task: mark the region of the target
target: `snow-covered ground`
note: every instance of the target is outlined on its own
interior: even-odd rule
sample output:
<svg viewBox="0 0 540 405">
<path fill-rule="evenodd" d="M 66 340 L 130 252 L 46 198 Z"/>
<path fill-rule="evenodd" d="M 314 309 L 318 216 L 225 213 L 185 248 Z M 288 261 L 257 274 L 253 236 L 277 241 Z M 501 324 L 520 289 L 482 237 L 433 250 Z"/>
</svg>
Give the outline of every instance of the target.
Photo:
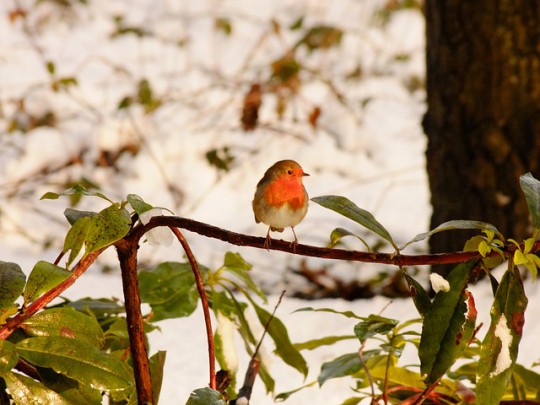
<svg viewBox="0 0 540 405">
<path fill-rule="evenodd" d="M 379 0 L 323 2 L 314 0 L 174 1 L 89 0 L 87 5 L 72 0 L 72 7 L 60 7 L 56 2 L 42 2 L 33 9 L 31 0 L 4 0 L 0 7 L 0 260 L 18 262 L 27 273 L 38 259 L 54 260 L 68 228 L 62 217 L 65 201 L 37 201 L 45 191 L 61 191 L 69 181 L 87 178 L 101 187 L 106 195 L 118 200 L 133 192 L 154 205 L 170 208 L 174 213 L 238 232 L 264 236 L 267 227 L 254 222 L 250 204 L 256 183 L 270 164 L 284 158 L 296 159 L 311 176 L 304 181 L 310 196 L 341 194 L 373 213 L 399 244 L 427 230 L 430 211 L 424 155 L 426 141 L 422 131 L 424 60 L 423 17 L 418 9 L 401 9 L 387 13 L 390 2 Z M 151 336 L 152 350 L 168 351 L 161 403 L 183 403 L 192 389 L 207 385 L 203 318 L 199 312 L 189 318 L 164 321 Z M 318 25 L 337 27 L 344 31 L 340 46 L 308 52 L 303 46 L 296 51 L 303 68 L 297 96 L 291 97 L 281 117 L 278 113 L 280 102 L 274 93 L 264 92 L 259 125 L 253 132 L 244 132 L 239 121 L 244 97 L 253 82 L 264 82 L 271 76 L 271 63 L 285 56 L 308 28 Z M 330 335 L 351 333 L 355 322 L 330 314 L 291 313 L 304 306 L 350 309 L 360 315 L 376 313 L 406 321 L 416 313 L 411 301 L 380 298 L 351 302 L 338 300 L 304 301 L 286 297 L 278 311 L 294 342 Z M 289 274 L 301 259 L 292 255 L 236 247 L 188 233 L 188 239 L 198 260 L 209 267 L 220 265 L 226 250 L 238 251 L 254 266 L 253 275 L 275 294 L 298 281 Z M 122 297 L 119 274 L 101 274 L 100 267 L 118 268 L 113 252 L 109 252 L 67 292 L 66 296 Z M 326 245 L 330 231 L 339 225 L 367 236 L 358 226 L 312 203 L 306 219 L 295 228 L 301 243 Z M 349 380 L 327 382 L 321 391 L 312 387 L 290 398 L 289 404 L 335 404 L 352 395 Z M 538 301 L 537 284 L 528 285 L 529 306 L 519 360 L 527 366 L 540 358 L 535 342 Z M 307 381 L 315 380 L 322 362 L 357 348 L 353 342 L 306 353 L 311 368 Z M 334 274 L 350 279 L 365 278 L 382 269 L 376 265 L 324 262 Z M 276 393 L 302 386 L 302 377 L 276 360 L 271 373 L 277 378 Z M 180 259 L 179 247 L 144 247 L 139 254 L 143 263 Z M 488 323 L 491 298 L 488 285 L 472 286 L 482 321 Z M 234 158 L 228 171 L 219 171 L 206 160 L 207 151 L 226 149 Z M 147 80 L 160 107 L 153 109 L 137 100 L 142 80 Z M 272 403 L 257 381 L 252 403 Z M 78 207 L 98 210 L 104 206 L 98 200 L 87 198 Z M 322 109 L 316 127 L 310 126 L 308 117 L 315 107 Z M 102 162 L 124 146 L 128 150 L 111 165 Z M 352 239 L 345 241 L 347 248 L 364 248 Z M 68 88 L 52 92 L 52 81 Z M 54 122 L 52 126 L 35 126 L 38 120 Z M 320 261 L 308 258 L 306 264 L 321 267 Z M 130 96 L 131 108 L 118 108 Z M 302 29 L 290 29 L 302 17 Z M 242 360 L 240 376 L 248 363 Z M 28 11 L 26 19 L 16 11 Z M 289 229 L 281 237 L 291 239 Z M 421 243 L 410 249 L 426 249 Z"/>
</svg>

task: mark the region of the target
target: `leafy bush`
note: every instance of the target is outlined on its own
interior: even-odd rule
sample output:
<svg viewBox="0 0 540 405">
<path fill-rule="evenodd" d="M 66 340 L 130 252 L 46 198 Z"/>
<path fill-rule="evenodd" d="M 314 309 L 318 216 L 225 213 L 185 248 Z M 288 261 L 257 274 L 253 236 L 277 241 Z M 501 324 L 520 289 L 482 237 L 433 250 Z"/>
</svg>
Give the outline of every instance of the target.
<svg viewBox="0 0 540 405">
<path fill-rule="evenodd" d="M 55 263 L 39 261 L 27 277 L 16 263 L 0 262 L 0 299 L 1 317 L 0 372 L 3 402 L 31 403 L 37 400 L 52 403 L 101 403 L 106 395 L 111 403 L 158 403 L 166 353 L 158 352 L 148 357 L 147 334 L 153 331 L 160 320 L 192 315 L 200 300 L 205 317 L 209 358 L 209 387 L 195 389 L 186 404 L 222 404 L 240 397 L 249 398 L 256 375 L 260 377 L 269 393 L 275 390 L 273 377 L 258 355 L 260 341 L 246 320 L 246 310 L 251 306 L 265 331 L 275 343 L 277 356 L 304 376 L 309 372 L 301 352 L 348 339 L 358 340 L 358 351 L 342 354 L 323 365 L 316 383 L 320 385 L 333 378 L 352 377 L 356 394 L 344 403 L 356 404 L 366 398 L 387 403 L 462 403 L 495 404 L 503 399 L 526 400 L 539 399 L 540 375 L 515 363 L 522 334 L 527 303 L 519 266 L 525 267 L 535 278 L 539 264 L 537 235 L 540 229 L 540 183 L 528 173 L 520 178 L 535 228 L 533 237 L 521 243 L 506 238 L 492 225 L 476 221 L 452 221 L 412 239 L 407 245 L 426 238 L 435 233 L 455 229 L 478 229 L 484 233 L 467 241 L 465 251 L 434 255 L 404 256 L 389 233 L 373 216 L 344 197 L 334 196 L 315 197 L 313 201 L 355 221 L 389 242 L 395 248 L 395 253 L 359 252 L 299 245 L 295 247 L 296 254 L 394 264 L 403 272 L 420 317 L 402 322 L 373 314 L 367 317 L 331 309 L 302 308 L 298 311 L 328 312 L 355 320 L 351 336 L 328 336 L 293 345 L 283 323 L 259 304 L 267 298 L 248 273 L 252 267 L 237 253 L 227 252 L 220 268 L 211 269 L 199 264 L 179 228 L 184 228 L 236 244 L 263 248 L 264 239 L 238 234 L 180 217 L 166 216 L 136 195 L 128 195 L 125 201 L 114 202 L 100 192 L 77 186 L 60 193 L 46 193 L 43 198 L 92 196 L 103 199 L 110 205 L 98 213 L 66 209 L 65 215 L 71 226 L 65 238 L 63 250 Z M 125 305 L 106 299 L 87 299 L 50 304 L 86 271 L 103 251 L 115 246 L 122 272 Z M 170 232 L 179 239 L 188 261 L 160 263 L 149 269 L 137 270 L 137 247 L 143 237 L 156 242 L 170 243 Z M 494 297 L 491 310 L 491 323 L 483 341 L 477 338 L 475 299 L 467 287 L 483 271 L 492 283 Z M 431 276 L 435 295 L 433 300 L 419 282 L 406 273 L 405 265 L 442 263 L 457 263 L 447 279 Z M 229 351 L 231 335 L 237 332 L 252 360 L 242 388 L 238 388 L 236 367 Z M 421 366 L 401 366 L 399 360 L 405 346 L 413 346 L 418 352 Z M 507 269 L 499 283 L 491 274 L 490 270 L 507 259 Z M 332 232 L 332 246 L 353 232 L 341 230 Z M 271 249 L 290 251 L 290 244 L 276 240 Z M 216 332 L 212 329 L 210 310 L 218 321 Z M 276 399 L 285 400 L 296 391 L 278 394 Z M 152 308 L 146 315 L 141 312 L 141 302 Z M 379 341 L 375 348 L 366 350 L 366 342 Z M 221 372 L 214 371 L 216 358 L 222 368 Z M 65 267 L 58 265 L 66 257 Z"/>
</svg>

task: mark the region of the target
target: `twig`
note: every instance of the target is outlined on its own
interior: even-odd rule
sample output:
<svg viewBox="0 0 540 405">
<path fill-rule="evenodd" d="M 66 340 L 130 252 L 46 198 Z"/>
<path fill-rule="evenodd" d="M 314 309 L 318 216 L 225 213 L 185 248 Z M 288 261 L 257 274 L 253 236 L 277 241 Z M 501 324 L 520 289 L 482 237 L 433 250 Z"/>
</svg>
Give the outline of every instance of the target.
<svg viewBox="0 0 540 405">
<path fill-rule="evenodd" d="M 56 298 L 76 281 L 88 268 L 105 248 L 103 248 L 96 251 L 92 252 L 80 259 L 80 260 L 73 269 L 69 277 L 57 286 L 48 291 L 29 305 L 24 308 L 15 316 L 7 321 L 0 330 L 0 340 L 4 340 L 12 334 L 14 330 L 18 328 L 24 321 L 32 316 Z"/>
<path fill-rule="evenodd" d="M 461 263 L 474 258 L 482 258 L 478 251 L 463 251 L 447 253 L 412 255 L 407 255 L 391 253 L 380 253 L 326 248 L 300 244 L 293 250 L 288 241 L 272 239 L 270 250 L 282 251 L 304 256 L 315 257 L 327 259 L 355 261 L 403 266 Z M 212 238 L 218 239 L 239 246 L 249 246 L 264 249 L 265 238 L 247 235 L 234 232 L 190 219 L 173 216 L 155 216 L 143 227 L 138 231 L 144 233 L 153 228 L 159 226 L 178 227 Z M 511 252 L 516 250 L 516 246 L 511 244 L 506 246 L 503 250 Z M 540 250 L 540 241 L 536 241 L 533 252 Z M 498 252 L 492 252 L 489 256 L 495 256 Z"/>
<path fill-rule="evenodd" d="M 129 234 L 126 238 L 122 239 L 115 244 L 117 251 L 118 258 L 120 263 L 128 331 L 138 402 L 139 404 L 154 403 L 152 384 L 150 370 L 150 365 L 146 345 L 143 318 L 141 308 L 141 303 L 137 270 L 137 255 L 139 238 L 135 238 Z"/>
<path fill-rule="evenodd" d="M 209 357 L 209 372 L 210 376 L 209 387 L 215 390 L 217 389 L 216 381 L 215 360 L 215 348 L 208 300 L 197 262 L 186 240 L 182 234 L 177 228 L 171 227 L 171 229 L 181 244 L 185 251 L 187 257 L 192 269 L 195 278 L 196 284 L 201 301 L 205 320 Z"/>
<path fill-rule="evenodd" d="M 265 325 L 263 333 L 259 341 L 251 358 L 244 380 L 243 386 L 239 391 L 237 400 L 241 398 L 250 399 L 255 379 L 259 371 L 260 365 L 260 361 L 258 357 L 258 354 L 263 341 L 267 333 L 271 323 L 286 291 L 284 290 L 280 295 L 278 300 L 271 315 Z"/>
</svg>

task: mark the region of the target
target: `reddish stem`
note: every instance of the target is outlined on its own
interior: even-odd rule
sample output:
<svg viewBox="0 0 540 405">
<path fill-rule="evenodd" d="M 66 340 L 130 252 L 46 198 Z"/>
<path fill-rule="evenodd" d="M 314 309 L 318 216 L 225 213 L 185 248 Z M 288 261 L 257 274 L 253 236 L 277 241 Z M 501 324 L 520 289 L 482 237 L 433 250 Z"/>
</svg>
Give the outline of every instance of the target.
<svg viewBox="0 0 540 405">
<path fill-rule="evenodd" d="M 215 390 L 217 389 L 215 363 L 215 348 L 208 299 L 204 285 L 197 262 L 188 243 L 182 234 L 177 228 L 171 227 L 171 229 L 181 244 L 184 249 L 194 275 L 199 295 L 201 299 L 202 307 L 204 315 L 206 329 L 209 358 L 209 387 Z"/>
</svg>

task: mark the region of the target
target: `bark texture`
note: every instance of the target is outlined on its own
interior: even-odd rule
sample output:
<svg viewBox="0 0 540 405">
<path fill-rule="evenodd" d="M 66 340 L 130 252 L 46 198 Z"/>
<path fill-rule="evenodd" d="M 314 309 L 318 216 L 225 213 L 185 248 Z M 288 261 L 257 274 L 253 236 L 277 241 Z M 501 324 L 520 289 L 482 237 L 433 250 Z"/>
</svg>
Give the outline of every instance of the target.
<svg viewBox="0 0 540 405">
<path fill-rule="evenodd" d="M 530 236 L 531 230 L 526 204 L 519 186 L 519 176 L 530 171 L 536 178 L 540 178 L 540 2 L 532 0 L 425 0 L 427 47 L 427 98 L 428 110 L 424 118 L 424 129 L 428 137 L 427 167 L 432 197 L 433 214 L 431 220 L 432 228 L 446 221 L 454 219 L 473 219 L 493 223 L 505 236 L 520 239 Z M 434 236 L 429 242 L 432 252 L 461 250 L 466 239 L 462 232 L 446 232 Z M 445 273 L 449 270 L 438 266 L 434 271 Z"/>
</svg>

